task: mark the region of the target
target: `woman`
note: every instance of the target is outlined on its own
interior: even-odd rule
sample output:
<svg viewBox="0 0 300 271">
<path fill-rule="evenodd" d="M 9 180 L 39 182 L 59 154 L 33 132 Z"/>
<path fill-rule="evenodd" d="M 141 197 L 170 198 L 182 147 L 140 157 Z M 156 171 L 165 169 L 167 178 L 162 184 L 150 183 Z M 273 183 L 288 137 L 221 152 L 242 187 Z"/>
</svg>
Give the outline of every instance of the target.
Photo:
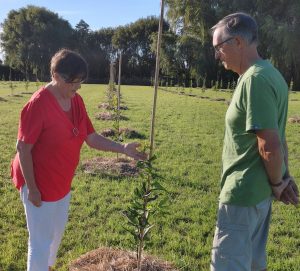
<svg viewBox="0 0 300 271">
<path fill-rule="evenodd" d="M 67 222 L 70 197 L 70 189 L 73 176 L 79 161 L 80 150 L 84 141 L 91 147 L 99 150 L 116 152 L 125 154 L 137 160 L 146 158 L 144 154 L 137 151 L 138 143 L 120 144 L 105 138 L 96 133 L 86 111 L 82 98 L 76 93 L 87 76 L 88 71 L 86 62 L 79 54 L 63 48 L 55 54 L 51 61 L 51 73 L 52 81 L 35 93 L 24 107 L 21 113 L 17 144 L 17 153 L 12 163 L 11 172 L 14 184 L 20 191 L 22 201 L 24 205 L 29 236 L 28 248 L 27 271 L 48 271 L 54 265 L 58 248 Z"/>
</svg>

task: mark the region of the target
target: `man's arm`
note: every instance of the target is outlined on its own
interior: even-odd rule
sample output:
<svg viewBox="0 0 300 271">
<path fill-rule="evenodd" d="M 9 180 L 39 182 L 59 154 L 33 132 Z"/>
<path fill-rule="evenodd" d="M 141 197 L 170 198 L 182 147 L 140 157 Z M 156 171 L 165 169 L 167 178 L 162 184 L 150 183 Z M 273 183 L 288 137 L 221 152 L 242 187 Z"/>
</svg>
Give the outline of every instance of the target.
<svg viewBox="0 0 300 271">
<path fill-rule="evenodd" d="M 274 129 L 266 129 L 264 130 L 257 130 L 256 133 L 258 143 L 258 147 L 259 153 L 263 161 L 267 174 L 269 178 L 270 185 L 275 187 L 280 185 L 282 182 L 282 165 L 284 161 L 283 153 L 282 153 L 280 140 L 279 138 L 278 131 Z"/>
<path fill-rule="evenodd" d="M 41 206 L 42 202 L 41 201 L 41 195 L 39 190 L 36 185 L 33 167 L 32 155 L 31 153 L 33 146 L 32 144 L 26 144 L 25 142 L 18 140 L 17 145 L 17 149 L 19 156 L 20 164 L 23 176 L 25 180 L 28 190 L 28 200 L 30 201 L 37 207 Z"/>
<path fill-rule="evenodd" d="M 259 152 L 264 164 L 274 196 L 280 201 L 283 193 L 290 183 L 290 179 L 289 176 L 282 176 L 282 167 L 283 163 L 287 163 L 288 156 L 283 154 L 282 151 L 281 144 L 278 132 L 276 129 L 267 129 L 263 130 L 257 130 L 256 133 L 258 144 L 258 148 Z M 290 194 L 291 203 L 295 204 L 297 201 L 297 196 L 295 192 Z"/>
</svg>

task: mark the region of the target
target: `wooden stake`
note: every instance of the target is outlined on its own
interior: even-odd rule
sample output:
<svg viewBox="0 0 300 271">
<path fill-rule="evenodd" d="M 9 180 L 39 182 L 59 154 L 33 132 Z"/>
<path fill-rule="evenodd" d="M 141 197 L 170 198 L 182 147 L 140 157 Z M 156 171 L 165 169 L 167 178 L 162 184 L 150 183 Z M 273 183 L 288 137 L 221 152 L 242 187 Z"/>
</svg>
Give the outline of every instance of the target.
<svg viewBox="0 0 300 271">
<path fill-rule="evenodd" d="M 161 0 L 161 7 L 159 24 L 158 35 L 157 45 L 156 52 L 156 63 L 155 72 L 154 91 L 153 103 L 152 112 L 151 126 L 150 141 L 150 151 L 149 158 L 151 158 L 153 154 L 154 136 L 155 119 L 156 111 L 157 92 L 158 88 L 159 76 L 159 68 L 160 56 L 161 40 L 163 23 L 164 7 L 164 0 Z"/>
<path fill-rule="evenodd" d="M 118 79 L 118 102 L 117 109 L 119 113 L 120 107 L 120 93 L 121 77 L 121 73 L 122 57 L 122 51 L 120 51 L 119 58 L 119 64 Z"/>
</svg>

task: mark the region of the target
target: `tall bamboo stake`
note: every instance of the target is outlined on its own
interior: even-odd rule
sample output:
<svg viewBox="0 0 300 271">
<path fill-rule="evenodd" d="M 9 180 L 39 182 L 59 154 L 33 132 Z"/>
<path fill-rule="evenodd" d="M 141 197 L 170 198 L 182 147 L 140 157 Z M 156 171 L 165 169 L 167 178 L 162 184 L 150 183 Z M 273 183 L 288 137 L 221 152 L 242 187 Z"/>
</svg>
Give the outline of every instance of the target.
<svg viewBox="0 0 300 271">
<path fill-rule="evenodd" d="M 156 63 L 155 72 L 154 91 L 153 103 L 152 112 L 151 126 L 150 141 L 150 151 L 149 158 L 151 158 L 153 154 L 154 136 L 155 119 L 156 109 L 157 94 L 159 77 L 159 68 L 160 56 L 161 40 L 163 23 L 164 7 L 164 0 L 161 0 L 161 7 L 159 25 L 158 36 L 156 52 Z"/>
<path fill-rule="evenodd" d="M 122 57 L 122 52 L 120 49 L 119 58 L 119 64 L 118 79 L 118 104 L 117 109 L 119 113 L 120 110 L 120 93 L 121 77 L 121 73 Z"/>
</svg>

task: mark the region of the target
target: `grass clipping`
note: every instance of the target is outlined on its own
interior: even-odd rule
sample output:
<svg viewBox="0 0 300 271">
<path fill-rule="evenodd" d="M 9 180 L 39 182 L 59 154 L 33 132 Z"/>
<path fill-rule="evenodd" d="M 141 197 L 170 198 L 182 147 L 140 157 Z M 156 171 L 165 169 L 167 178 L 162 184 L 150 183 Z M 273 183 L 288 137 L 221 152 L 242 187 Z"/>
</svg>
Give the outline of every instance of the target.
<svg viewBox="0 0 300 271">
<path fill-rule="evenodd" d="M 70 264 L 69 271 L 133 271 L 137 270 L 137 266 L 136 253 L 122 250 L 104 247 L 89 252 L 83 255 L 74 261 Z M 160 260 L 151 256 L 144 255 L 142 261 L 142 271 L 178 271 L 171 264 L 165 261 Z"/>
</svg>

